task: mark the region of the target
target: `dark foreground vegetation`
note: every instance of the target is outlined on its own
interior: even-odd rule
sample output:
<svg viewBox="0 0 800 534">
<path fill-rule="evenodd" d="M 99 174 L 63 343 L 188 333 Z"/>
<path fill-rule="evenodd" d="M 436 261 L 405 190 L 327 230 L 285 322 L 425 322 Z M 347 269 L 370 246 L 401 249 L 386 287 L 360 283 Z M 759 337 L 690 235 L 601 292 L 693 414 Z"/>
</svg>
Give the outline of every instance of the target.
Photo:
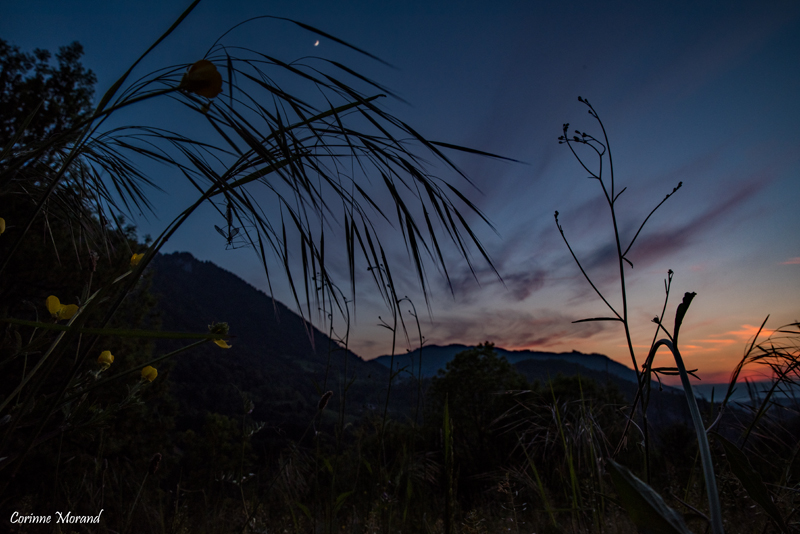
<svg viewBox="0 0 800 534">
<path fill-rule="evenodd" d="M 679 352 L 679 331 L 695 294 L 687 292 L 673 316 L 668 302 L 672 273 L 668 274 L 663 312 L 654 319 L 656 334 L 647 358 L 637 360 L 630 338 L 624 275 L 633 241 L 622 244 L 613 218 L 623 292 L 617 308 L 592 284 L 610 315 L 588 319 L 617 322 L 629 346 L 637 385 L 632 395 L 610 382 L 571 374 L 530 381 L 487 343 L 461 352 L 434 379 L 424 379 L 419 368 L 388 368 L 362 361 L 347 351 L 347 336 L 318 332 L 276 303 L 262 329 L 263 349 L 237 349 L 236 324 L 224 324 L 225 304 L 211 310 L 175 277 L 159 287 L 158 278 L 171 272 L 159 249 L 198 206 L 211 202 L 220 212 L 220 231 L 229 243 L 277 254 L 299 302 L 319 304 L 324 313 L 346 315 L 348 302 L 325 269 L 323 237 L 310 220 L 326 210 L 331 193 L 346 206 L 344 222 L 351 277 L 356 250 L 363 256 L 390 311 L 387 330 L 396 337 L 413 324 L 414 313 L 403 316 L 386 259 L 363 208 L 373 202 L 365 191 L 356 198 L 331 160 L 362 157 L 384 180 L 422 280 L 422 250 L 444 263 L 429 217 L 435 215 L 458 247 L 481 247 L 446 192 L 389 131 L 394 127 L 446 162 L 441 145 L 429 142 L 340 80 L 262 56 L 245 62 L 215 48 L 211 58 L 159 71 L 133 82 L 124 76 L 92 107 L 94 77 L 80 65 L 80 45 L 65 47 L 54 59 L 41 50 L 29 55 L 0 40 L 0 367 L 0 521 L 8 532 L 192 533 L 197 532 L 395 532 L 466 533 L 789 532 L 797 530 L 800 419 L 787 388 L 794 384 L 800 359 L 800 324 L 791 324 L 748 346 L 720 402 L 696 402 Z M 122 216 L 123 208 L 146 208 L 148 179 L 130 159 L 155 159 L 186 176 L 199 190 L 199 198 L 155 239 L 141 242 Z M 170 98 L 219 133 L 223 149 L 171 132 L 143 128 L 103 131 L 106 116 L 155 98 Z M 560 137 L 603 189 L 613 216 L 618 196 L 613 173 L 592 172 L 576 148 L 594 151 L 602 169 L 609 144 L 593 106 L 581 98 L 603 133 L 596 137 L 580 131 Z M 245 70 L 253 66 L 299 75 L 333 99 L 318 110 Z M 775 378 L 772 391 L 743 405 L 728 402 L 742 370 L 767 365 Z M 684 382 L 686 412 L 678 413 L 656 393 L 658 374 L 679 374 Z M 244 186 L 267 185 L 276 194 L 287 217 L 270 222 Z M 417 227 L 407 203 L 405 178 L 415 185 L 427 225 Z M 302 268 L 292 271 L 286 226 L 298 238 Z M 671 351 L 677 367 L 652 369 L 652 357 L 659 348 Z M 219 71 L 251 81 L 270 98 L 256 98 Z M 353 110 L 377 128 L 367 133 L 346 126 Z M 253 104 L 247 118 L 239 115 L 234 93 L 251 104 L 271 101 L 276 109 Z M 462 194 L 453 191 L 464 211 L 477 211 Z M 241 309 L 250 297 L 242 294 L 233 302 Z M 570 245 L 556 212 L 556 227 Z M 260 327 L 241 323 L 241 333 Z M 284 182 L 283 191 L 264 176 Z M 381 87 L 357 77 L 372 90 Z"/>
<path fill-rule="evenodd" d="M 62 425 L 39 442 L 4 491 L 3 518 L 11 532 L 445 532 L 635 532 L 604 462 L 610 457 L 645 477 L 642 416 L 623 440 L 628 408 L 634 398 L 611 382 L 574 375 L 530 382 L 487 344 L 461 353 L 433 380 L 416 381 L 410 368 L 396 375 L 388 392 L 389 368 L 359 360 L 318 331 L 313 349 L 298 316 L 280 308 L 281 327 L 256 333 L 270 342 L 261 354 L 250 354 L 246 318 L 232 328 L 234 348 L 227 351 L 206 343 L 159 366 L 159 375 L 151 384 L 134 375 L 119 388 L 97 389 L 84 413 L 79 403 L 66 405 Z M 751 468 L 767 485 L 781 517 L 792 518 L 800 426 L 795 403 L 774 404 L 755 398 L 746 405 L 729 406 L 713 430 L 744 446 Z M 697 533 L 707 528 L 703 480 L 685 399 L 673 394 L 661 398 L 654 390 L 648 417 L 651 446 L 649 461 L 650 483 Z M 158 258 L 124 318 L 133 327 L 160 325 L 179 332 L 183 322 L 204 319 L 202 308 L 214 295 L 203 276 L 213 274 L 219 287 L 243 308 L 236 318 L 257 312 L 250 301 L 257 291 L 244 292 L 211 266 L 183 254 Z M 727 532 L 754 532 L 774 523 L 749 494 L 725 458 L 724 445 L 711 438 Z M 111 365 L 140 366 L 179 341 L 148 343 L 121 337 L 105 340 L 119 358 Z M 51 515 L 95 516 L 103 509 L 99 524 L 39 525 L 9 523 L 12 516 Z M 762 357 L 797 354 L 797 335 L 760 344 Z M 700 404 L 706 427 L 719 417 L 719 403 Z M 70 290 L 42 271 L 48 287 Z M 9 353 L 10 335 L 27 329 L 7 329 L 4 357 Z M 133 402 L 126 402 L 135 387 L 144 387 Z M 14 375 L 5 375 L 6 389 L 15 387 Z M 103 365 L 90 361 L 89 370 L 96 373 Z M 105 275 L 100 268 L 94 274 L 99 284 Z M 45 258 L 54 253 L 46 247 L 40 251 Z M 194 279 L 196 288 L 180 285 Z"/>
</svg>

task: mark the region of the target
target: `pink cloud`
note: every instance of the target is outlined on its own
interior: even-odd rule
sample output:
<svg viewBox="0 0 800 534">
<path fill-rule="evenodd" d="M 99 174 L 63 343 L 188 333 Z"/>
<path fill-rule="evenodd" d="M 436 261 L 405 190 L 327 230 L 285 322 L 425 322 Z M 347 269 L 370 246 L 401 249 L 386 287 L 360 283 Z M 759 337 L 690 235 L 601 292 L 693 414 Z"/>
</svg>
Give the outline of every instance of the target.
<svg viewBox="0 0 800 534">
<path fill-rule="evenodd" d="M 800 257 L 793 257 L 795 258 L 790 258 L 789 260 L 779 263 L 782 265 L 800 265 Z"/>
</svg>

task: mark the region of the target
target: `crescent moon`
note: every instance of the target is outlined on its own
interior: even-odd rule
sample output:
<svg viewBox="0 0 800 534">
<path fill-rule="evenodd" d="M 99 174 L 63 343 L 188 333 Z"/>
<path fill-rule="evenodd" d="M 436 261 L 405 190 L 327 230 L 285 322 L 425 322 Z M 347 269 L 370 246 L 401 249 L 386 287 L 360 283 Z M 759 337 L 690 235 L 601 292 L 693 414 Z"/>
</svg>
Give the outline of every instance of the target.
<svg viewBox="0 0 800 534">
<path fill-rule="evenodd" d="M 314 42 L 314 46 L 318 46 L 319 44 L 319 40 L 316 40 L 315 44 Z"/>
</svg>

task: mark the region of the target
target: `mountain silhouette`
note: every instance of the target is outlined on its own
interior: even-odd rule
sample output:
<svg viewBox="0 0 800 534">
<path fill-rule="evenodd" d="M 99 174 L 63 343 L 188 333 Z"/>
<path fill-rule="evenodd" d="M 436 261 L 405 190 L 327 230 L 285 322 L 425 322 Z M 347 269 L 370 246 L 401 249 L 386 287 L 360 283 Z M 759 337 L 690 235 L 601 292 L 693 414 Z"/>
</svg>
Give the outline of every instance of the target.
<svg viewBox="0 0 800 534">
<path fill-rule="evenodd" d="M 526 350 L 511 351 L 495 346 L 495 352 L 500 356 L 504 356 L 508 362 L 515 365 L 522 362 L 531 362 L 522 367 L 534 372 L 537 363 L 541 370 L 541 376 L 535 377 L 546 379 L 548 367 L 555 366 L 559 368 L 552 373 L 575 374 L 582 372 L 593 375 L 606 374 L 624 379 L 635 384 L 636 376 L 633 370 L 601 354 L 586 354 L 575 351 L 564 353 L 543 352 Z M 428 377 L 434 377 L 439 370 L 444 370 L 447 363 L 459 353 L 474 347 L 458 344 L 451 344 L 446 346 L 430 345 L 422 348 L 422 375 Z M 405 354 L 394 356 L 394 366 L 396 370 L 405 367 L 413 369 L 416 376 L 419 371 L 420 348 Z M 391 355 L 385 355 L 372 360 L 390 366 Z"/>
<path fill-rule="evenodd" d="M 623 395 L 627 402 L 632 402 L 638 388 L 636 374 L 632 369 L 601 354 L 586 354 L 576 351 L 560 353 L 533 351 L 527 350 L 511 351 L 495 346 L 494 351 L 500 356 L 504 357 L 532 384 L 538 381 L 542 385 L 559 375 L 580 377 L 593 380 L 600 385 L 610 385 L 617 388 Z M 689 410 L 683 390 L 665 385 L 660 387 L 654 378 L 648 411 L 652 423 L 665 425 L 675 422 L 689 423 L 690 419 Z M 458 353 L 475 347 L 458 344 L 452 344 L 445 346 L 431 345 L 422 347 L 422 376 L 429 379 L 437 375 L 438 371 L 445 371 L 447 365 Z M 419 363 L 420 349 L 394 356 L 393 363 L 391 355 L 380 356 L 374 360 L 393 367 L 398 377 L 418 376 L 420 372 Z M 700 400 L 701 405 L 706 406 L 705 401 Z"/>
<path fill-rule="evenodd" d="M 389 369 L 376 362 L 366 362 L 303 320 L 300 316 L 235 275 L 208 261 L 199 261 L 187 252 L 156 255 L 149 268 L 152 272 L 151 292 L 157 297 L 163 331 L 208 333 L 207 326 L 215 322 L 229 322 L 232 348 L 223 349 L 212 343 L 207 343 L 177 356 L 169 373 L 172 393 L 179 402 L 183 426 L 196 427 L 208 411 L 233 416 L 242 414 L 242 400 L 238 391 L 245 392 L 254 402 L 253 418 L 286 429 L 304 429 L 315 415 L 320 397 L 327 389 L 335 392 L 325 413 L 331 417 L 340 409 L 345 389 L 348 383 L 346 412 L 353 416 L 381 403 L 382 393 L 388 381 Z M 189 344 L 175 339 L 157 343 L 157 351 L 164 353 Z"/>
</svg>

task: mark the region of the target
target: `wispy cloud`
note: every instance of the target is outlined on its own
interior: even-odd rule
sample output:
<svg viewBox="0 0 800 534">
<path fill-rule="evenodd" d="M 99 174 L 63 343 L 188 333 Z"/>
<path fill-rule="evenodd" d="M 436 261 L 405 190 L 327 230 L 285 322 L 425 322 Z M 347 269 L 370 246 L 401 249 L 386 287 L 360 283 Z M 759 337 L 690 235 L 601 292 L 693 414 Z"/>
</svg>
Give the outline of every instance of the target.
<svg viewBox="0 0 800 534">
<path fill-rule="evenodd" d="M 541 269 L 530 271 L 517 272 L 504 277 L 504 282 L 512 298 L 516 301 L 521 301 L 525 300 L 534 293 L 543 287 L 547 276 L 546 272 Z"/>
<path fill-rule="evenodd" d="M 789 260 L 779 263 L 782 265 L 800 265 L 800 257 L 793 257 L 795 258 L 790 258 Z"/>
<path fill-rule="evenodd" d="M 492 297 L 497 297 L 499 292 L 502 299 L 510 299 L 515 302 L 522 302 L 543 288 L 548 283 L 548 269 L 542 267 L 537 261 L 527 259 L 530 251 L 520 247 L 518 240 L 511 239 L 505 241 L 493 258 L 496 273 L 486 265 L 471 270 L 463 262 L 450 272 L 450 285 L 459 304 L 471 304 L 487 297 L 487 292 L 492 292 Z M 440 285 L 442 289 L 446 289 L 446 282 L 442 277 Z"/>
<path fill-rule="evenodd" d="M 752 174 L 740 183 L 730 188 L 727 194 L 717 196 L 717 201 L 710 205 L 706 210 L 699 213 L 684 223 L 667 230 L 644 232 L 637 240 L 631 250 L 629 259 L 636 264 L 649 265 L 663 257 L 667 257 L 701 240 L 704 236 L 729 220 L 732 215 L 741 212 L 740 208 L 753 198 L 760 191 L 771 182 L 771 174 L 765 171 Z M 608 261 L 607 257 L 603 258 Z"/>
<path fill-rule="evenodd" d="M 506 309 L 485 314 L 452 316 L 436 319 L 426 333 L 429 343 L 440 344 L 460 343 L 475 344 L 488 340 L 503 348 L 512 349 L 572 350 L 575 342 L 600 334 L 608 328 L 608 324 L 596 322 L 576 326 L 571 323 L 576 319 L 556 312 L 549 311 L 535 314 L 518 310 Z"/>
</svg>

